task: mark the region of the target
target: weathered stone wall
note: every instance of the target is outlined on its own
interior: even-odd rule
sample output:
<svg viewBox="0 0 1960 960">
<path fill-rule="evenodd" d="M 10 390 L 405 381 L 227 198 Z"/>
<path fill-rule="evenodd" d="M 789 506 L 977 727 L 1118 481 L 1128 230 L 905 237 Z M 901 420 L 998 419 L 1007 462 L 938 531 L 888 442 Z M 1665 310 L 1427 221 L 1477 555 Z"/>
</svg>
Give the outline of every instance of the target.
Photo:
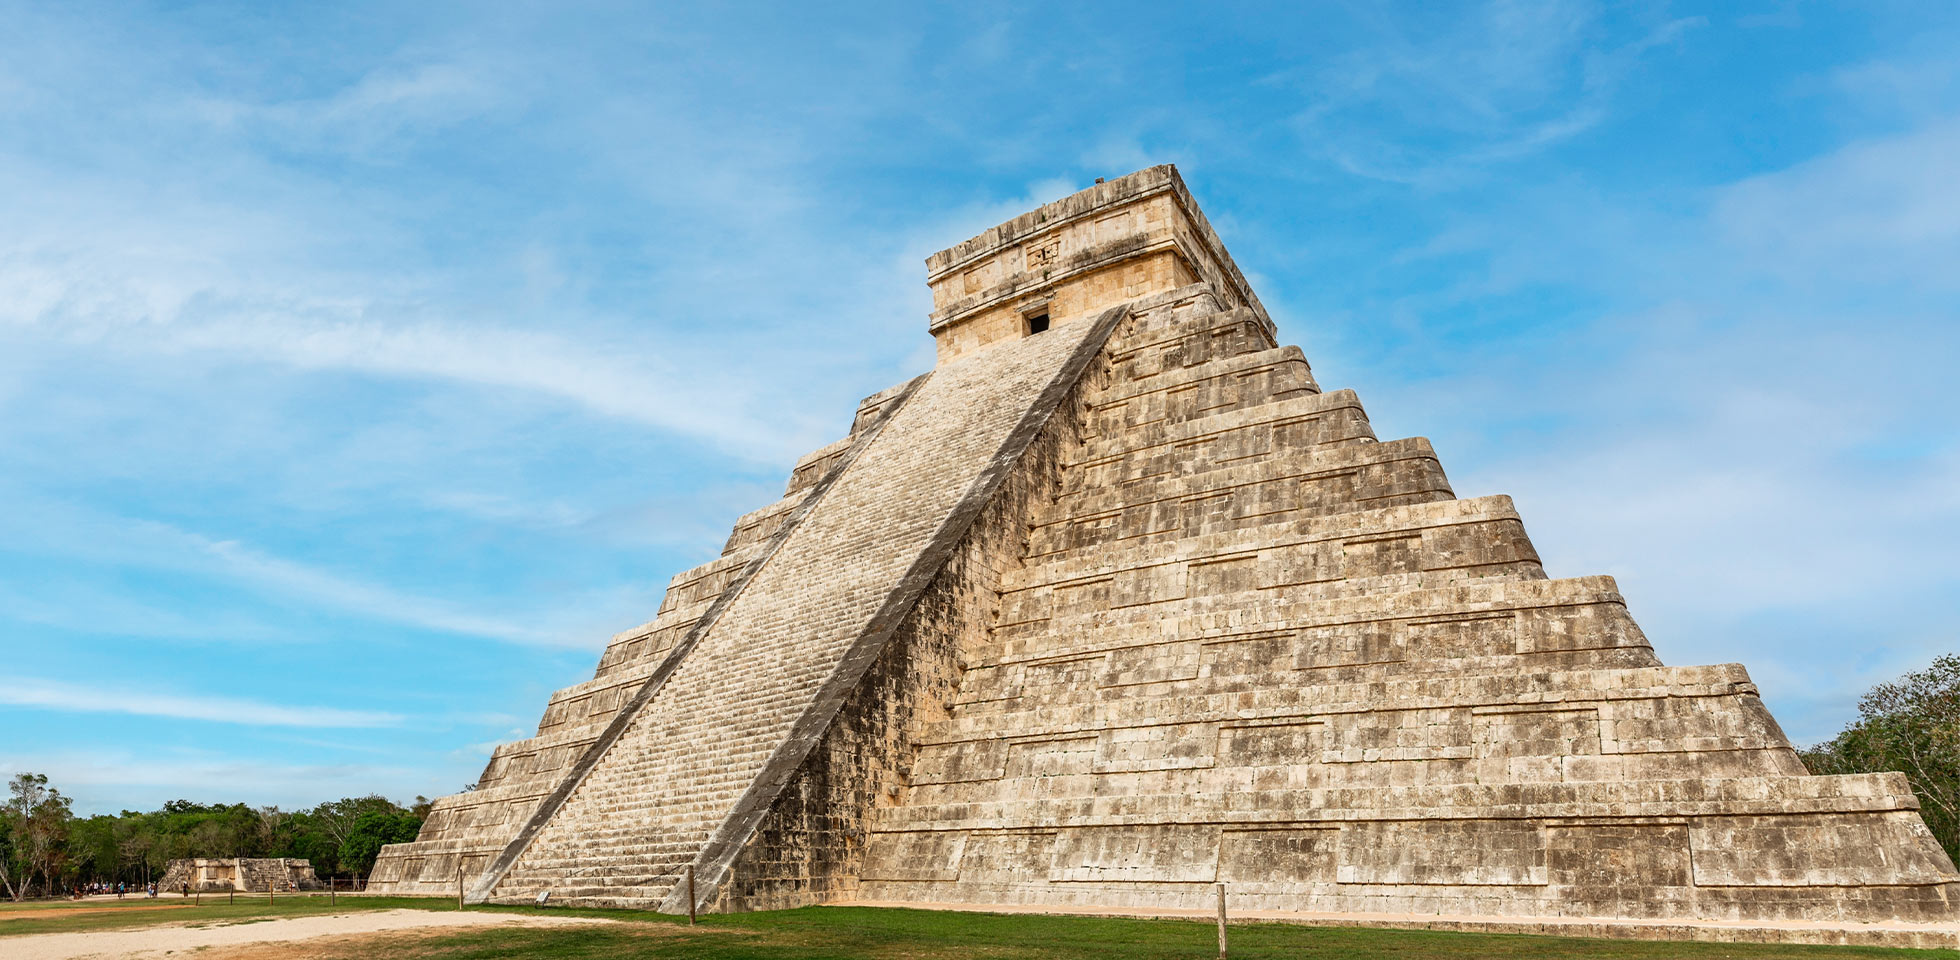
<svg viewBox="0 0 1960 960">
<path fill-rule="evenodd" d="M 205 892 L 252 892 L 310 890 L 323 888 L 309 860 L 298 858 L 184 858 L 170 861 L 158 884 L 159 891 L 170 892 L 186 889 Z"/>
<path fill-rule="evenodd" d="M 876 901 L 1207 907 L 1224 881 L 1241 909 L 1391 914 L 1863 921 L 1952 919 L 1958 876 L 1928 835 L 1899 777 L 1808 777 L 1740 666 L 1661 667 L 1609 578 L 1548 580 L 1508 498 L 1456 499 L 1425 440 L 1377 442 L 1353 393 L 1320 394 L 1297 351 L 1248 338 L 1232 312 L 1185 312 L 1129 327 L 1106 348 L 1114 377 L 1086 395 L 1082 436 L 1062 464 L 1056 499 L 1032 518 L 1025 563 L 1009 569 L 989 641 L 971 656 L 949 718 L 925 724 L 901 801 L 876 810 L 857 898 Z"/>
</svg>

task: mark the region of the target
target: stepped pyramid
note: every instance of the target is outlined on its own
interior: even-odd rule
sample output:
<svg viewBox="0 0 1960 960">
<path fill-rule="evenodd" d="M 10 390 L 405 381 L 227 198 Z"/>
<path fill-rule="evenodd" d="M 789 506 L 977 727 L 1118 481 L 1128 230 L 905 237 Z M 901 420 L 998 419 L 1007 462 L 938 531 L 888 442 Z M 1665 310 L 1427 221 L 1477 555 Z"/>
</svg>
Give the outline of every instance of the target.
<svg viewBox="0 0 1960 960">
<path fill-rule="evenodd" d="M 1377 917 L 1583 918 L 1626 923 L 1723 921 L 1790 937 L 1793 922 L 1953 928 L 1960 877 L 1925 827 L 1902 775 L 1809 776 L 1740 665 L 1660 665 L 1610 578 L 1548 579 L 1508 497 L 1456 498 L 1427 440 L 1378 440 L 1352 391 L 1322 392 L 1298 348 L 1277 345 L 1273 324 L 1172 168 L 1163 165 L 1092 187 L 930 257 L 936 369 L 862 401 L 848 435 L 797 462 L 783 498 L 739 519 L 720 557 L 675 577 L 655 620 L 612 638 L 593 678 L 553 695 L 534 737 L 498 747 L 475 790 L 439 800 L 416 842 L 387 847 L 371 878 L 376 890 L 520 902 L 549 889 L 554 901 L 686 911 L 689 869 L 701 910 L 749 910 L 844 901 L 1144 908 L 1208 907 L 1223 881 L 1237 909 Z"/>
</svg>

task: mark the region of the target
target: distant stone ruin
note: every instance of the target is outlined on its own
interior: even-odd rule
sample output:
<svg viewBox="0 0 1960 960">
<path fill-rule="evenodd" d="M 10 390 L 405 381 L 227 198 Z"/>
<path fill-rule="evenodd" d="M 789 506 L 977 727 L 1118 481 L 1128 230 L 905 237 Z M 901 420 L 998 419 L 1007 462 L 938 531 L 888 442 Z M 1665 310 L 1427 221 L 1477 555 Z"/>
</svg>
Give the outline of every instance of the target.
<svg viewBox="0 0 1960 960">
<path fill-rule="evenodd" d="M 187 889 L 204 892 L 265 892 L 269 890 L 277 892 L 322 889 L 324 885 L 318 880 L 310 861 L 300 858 L 192 858 L 171 860 L 158 886 L 160 891 L 171 892 Z"/>
<path fill-rule="evenodd" d="M 1353 391 L 1322 392 L 1298 348 L 1287 346 L 1172 167 L 1153 167 L 1044 206 L 928 258 L 936 369 L 862 401 L 848 435 L 798 461 L 782 499 L 740 518 L 721 556 L 675 577 L 655 620 L 612 638 L 592 678 L 553 695 L 534 737 L 498 747 L 475 790 L 438 800 L 417 842 L 386 847 L 372 876 L 373 890 L 451 894 L 464 882 L 473 901 L 611 905 L 728 911 L 840 902 L 1209 909 L 1222 882 L 1234 907 L 1392 924 L 1486 922 L 1491 929 L 1540 929 L 1547 920 L 1597 922 L 1590 932 L 1954 946 L 1960 877 L 1923 824 L 1903 775 L 1809 776 L 1741 665 L 1663 667 L 1608 576 L 1549 580 L 1508 497 L 1457 498 L 1426 439 L 1377 440 Z"/>
</svg>

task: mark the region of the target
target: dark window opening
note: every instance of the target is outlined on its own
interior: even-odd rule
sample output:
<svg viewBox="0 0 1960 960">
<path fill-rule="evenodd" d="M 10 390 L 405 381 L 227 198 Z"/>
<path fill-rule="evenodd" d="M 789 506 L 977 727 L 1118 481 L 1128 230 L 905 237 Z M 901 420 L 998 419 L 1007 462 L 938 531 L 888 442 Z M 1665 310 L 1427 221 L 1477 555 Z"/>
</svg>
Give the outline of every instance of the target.
<svg viewBox="0 0 1960 960">
<path fill-rule="evenodd" d="M 1046 331 L 1049 327 L 1050 318 L 1047 313 L 1037 315 L 1027 318 L 1027 331 L 1030 335 Z"/>
</svg>

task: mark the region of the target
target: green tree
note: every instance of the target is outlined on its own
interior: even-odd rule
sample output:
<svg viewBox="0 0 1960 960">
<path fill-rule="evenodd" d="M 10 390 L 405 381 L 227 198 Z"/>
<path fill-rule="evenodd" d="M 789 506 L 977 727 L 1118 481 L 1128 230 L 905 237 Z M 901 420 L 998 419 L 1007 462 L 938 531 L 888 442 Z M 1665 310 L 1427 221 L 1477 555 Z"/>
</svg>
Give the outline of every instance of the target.
<svg viewBox="0 0 1960 960">
<path fill-rule="evenodd" d="M 400 813 L 402 808 L 379 794 L 360 797 L 352 797 L 323 803 L 314 808 L 313 815 L 319 826 L 326 834 L 336 848 L 345 845 L 351 836 L 356 823 L 363 816 L 370 813 Z"/>
<path fill-rule="evenodd" d="M 24 897 L 17 876 L 17 851 L 15 843 L 14 828 L 11 815 L 5 811 L 0 811 L 0 887 L 10 900 L 18 901 Z"/>
<path fill-rule="evenodd" d="M 422 821 L 411 813 L 398 811 L 391 812 L 375 811 L 362 814 L 357 820 L 348 838 L 342 845 L 339 858 L 341 866 L 360 875 L 366 875 L 372 868 L 383 846 L 392 843 L 412 842 L 418 836 Z"/>
<path fill-rule="evenodd" d="M 146 885 L 165 870 L 170 860 L 187 857 L 296 857 L 310 860 L 320 877 L 369 871 L 381 845 L 414 839 L 423 817 L 379 795 L 349 797 L 290 812 L 271 807 L 173 800 L 150 812 L 131 811 L 74 820 L 69 801 L 40 774 L 22 774 L 11 781 L 7 800 L 0 804 L 0 892 L 16 900 L 69 883 L 123 880 Z M 417 797 L 417 810 L 426 809 L 427 800 Z"/>
<path fill-rule="evenodd" d="M 1960 655 L 1946 655 L 1936 658 L 1928 668 L 1873 687 L 1859 702 L 1860 718 L 1833 739 L 1801 752 L 1805 763 L 1814 774 L 1885 772 L 1904 772 L 1921 804 L 1921 812 L 1926 824 L 1951 857 L 1960 861 Z"/>
<path fill-rule="evenodd" d="M 310 810 L 294 813 L 288 820 L 286 833 L 279 845 L 275 847 L 273 855 L 304 858 L 311 862 L 318 876 L 322 878 L 344 874 L 339 865 L 339 844 L 334 841 Z"/>
<path fill-rule="evenodd" d="M 114 832 L 119 860 L 119 876 L 147 885 L 150 879 L 149 859 L 151 851 L 155 844 L 155 832 L 147 814 L 124 811 L 117 819 Z"/>
<path fill-rule="evenodd" d="M 73 880 L 81 882 L 106 881 L 116 879 L 121 864 L 116 835 L 117 818 L 103 815 L 74 820 L 71 824 L 67 844 L 70 871 Z"/>
<path fill-rule="evenodd" d="M 66 856 L 65 848 L 71 814 L 70 800 L 48 785 L 48 777 L 42 774 L 20 773 L 9 784 L 9 797 L 0 812 L 8 838 L 8 893 L 15 901 L 26 897 L 37 875 L 52 893 Z"/>
</svg>

